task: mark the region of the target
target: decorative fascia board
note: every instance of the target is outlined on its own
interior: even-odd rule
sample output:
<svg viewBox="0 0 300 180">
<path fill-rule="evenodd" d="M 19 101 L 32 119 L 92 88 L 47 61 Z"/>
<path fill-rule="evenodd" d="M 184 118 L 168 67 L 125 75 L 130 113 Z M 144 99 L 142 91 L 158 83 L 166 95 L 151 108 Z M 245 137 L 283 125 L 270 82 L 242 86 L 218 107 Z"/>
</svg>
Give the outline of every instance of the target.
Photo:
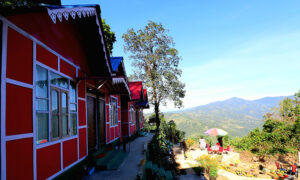
<svg viewBox="0 0 300 180">
<path fill-rule="evenodd" d="M 63 19 L 63 17 L 68 21 L 70 15 L 73 19 L 80 18 L 84 17 L 82 18 L 93 16 L 97 17 L 96 18 L 96 23 L 99 29 L 99 33 L 101 38 L 101 42 L 103 46 L 103 50 L 105 54 L 106 64 L 111 75 L 111 67 L 110 69 L 107 53 L 108 53 L 106 50 L 103 35 L 100 24 L 102 22 L 100 22 L 98 17 L 96 8 L 92 7 L 75 7 L 73 8 L 61 8 L 55 9 L 47 8 L 48 14 L 52 20 L 55 25 L 56 23 L 56 17 L 61 23 Z"/>
</svg>

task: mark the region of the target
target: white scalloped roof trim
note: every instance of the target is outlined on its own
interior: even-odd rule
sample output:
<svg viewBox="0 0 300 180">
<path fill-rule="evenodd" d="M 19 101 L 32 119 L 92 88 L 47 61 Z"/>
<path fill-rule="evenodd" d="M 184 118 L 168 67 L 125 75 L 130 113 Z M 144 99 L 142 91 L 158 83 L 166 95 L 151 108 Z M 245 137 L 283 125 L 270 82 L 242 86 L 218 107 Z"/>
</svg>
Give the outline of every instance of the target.
<svg viewBox="0 0 300 180">
<path fill-rule="evenodd" d="M 112 79 L 112 83 L 115 84 L 119 84 L 124 83 L 126 88 L 128 92 L 130 97 L 131 97 L 131 95 L 128 85 L 123 77 L 115 77 L 113 78 Z"/>
<path fill-rule="evenodd" d="M 111 75 L 111 70 L 109 64 L 107 54 L 104 43 L 104 38 L 103 40 L 102 32 L 100 26 L 100 21 L 99 21 L 96 9 L 92 7 L 77 7 L 73 8 L 67 8 L 55 9 L 51 9 L 47 8 L 48 14 L 52 20 L 55 25 L 56 23 L 56 18 L 58 18 L 61 23 L 63 18 L 64 17 L 66 21 L 67 19 L 68 21 L 70 15 L 74 20 L 77 17 L 82 18 L 80 17 L 85 17 L 96 16 L 96 23 L 99 28 L 99 33 L 101 37 L 101 42 L 103 45 L 103 50 L 105 53 L 106 64 L 109 70 L 109 71 Z"/>
</svg>

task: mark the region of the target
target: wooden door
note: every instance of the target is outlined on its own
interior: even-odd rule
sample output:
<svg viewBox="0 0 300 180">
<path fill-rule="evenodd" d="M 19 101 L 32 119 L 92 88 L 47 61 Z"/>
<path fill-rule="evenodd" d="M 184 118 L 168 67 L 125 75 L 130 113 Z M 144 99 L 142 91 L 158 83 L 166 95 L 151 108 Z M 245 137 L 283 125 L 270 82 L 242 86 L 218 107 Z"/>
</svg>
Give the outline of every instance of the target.
<svg viewBox="0 0 300 180">
<path fill-rule="evenodd" d="M 88 149 L 89 151 L 95 149 L 96 145 L 96 99 L 95 97 L 87 96 L 87 112 L 88 130 Z"/>
<path fill-rule="evenodd" d="M 106 144 L 106 140 L 105 125 L 106 122 L 105 117 L 105 101 L 101 99 L 99 101 L 99 110 L 98 108 L 99 113 L 98 134 L 98 141 L 99 147 L 100 147 Z"/>
</svg>

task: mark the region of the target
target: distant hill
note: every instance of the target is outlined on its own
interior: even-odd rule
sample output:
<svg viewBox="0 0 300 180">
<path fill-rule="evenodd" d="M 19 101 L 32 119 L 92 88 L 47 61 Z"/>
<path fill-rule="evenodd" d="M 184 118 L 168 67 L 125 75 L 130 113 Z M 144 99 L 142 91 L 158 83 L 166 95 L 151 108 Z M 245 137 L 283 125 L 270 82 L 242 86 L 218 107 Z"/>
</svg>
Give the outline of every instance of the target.
<svg viewBox="0 0 300 180">
<path fill-rule="evenodd" d="M 223 101 L 219 101 L 208 104 L 195 107 L 187 109 L 180 111 L 164 113 L 167 121 L 171 120 L 175 121 L 179 129 L 185 131 L 187 137 L 203 134 L 207 129 L 215 127 L 224 129 L 228 132 L 230 137 L 237 136 L 242 136 L 246 135 L 253 129 L 257 127 L 261 127 L 263 123 L 263 116 L 268 112 L 274 107 L 278 107 L 280 101 L 287 97 L 281 96 L 279 97 L 267 97 L 255 100 L 247 100 L 240 98 L 235 97 Z M 288 96 L 289 98 L 293 98 L 293 96 Z"/>
</svg>

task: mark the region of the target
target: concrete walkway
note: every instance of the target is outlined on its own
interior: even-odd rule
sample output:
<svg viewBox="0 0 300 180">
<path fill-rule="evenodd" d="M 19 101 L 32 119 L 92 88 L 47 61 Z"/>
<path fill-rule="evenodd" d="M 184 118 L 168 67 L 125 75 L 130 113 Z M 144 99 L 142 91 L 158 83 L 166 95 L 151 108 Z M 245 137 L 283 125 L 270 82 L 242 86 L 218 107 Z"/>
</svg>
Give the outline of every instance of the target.
<svg viewBox="0 0 300 180">
<path fill-rule="evenodd" d="M 124 161 L 123 163 L 118 170 L 97 171 L 91 175 L 89 176 L 84 177 L 83 180 L 99 180 L 97 179 L 106 180 L 121 180 L 119 179 L 126 180 L 134 180 L 139 174 L 141 178 L 142 176 L 143 167 L 141 165 L 141 160 L 145 159 L 144 146 L 144 144 L 149 142 L 152 138 L 154 134 L 150 134 L 146 137 L 139 137 L 132 142 L 130 144 L 130 152 L 129 149 L 129 143 L 127 146 L 127 153 L 129 150 L 129 153 L 127 157 Z"/>
</svg>

